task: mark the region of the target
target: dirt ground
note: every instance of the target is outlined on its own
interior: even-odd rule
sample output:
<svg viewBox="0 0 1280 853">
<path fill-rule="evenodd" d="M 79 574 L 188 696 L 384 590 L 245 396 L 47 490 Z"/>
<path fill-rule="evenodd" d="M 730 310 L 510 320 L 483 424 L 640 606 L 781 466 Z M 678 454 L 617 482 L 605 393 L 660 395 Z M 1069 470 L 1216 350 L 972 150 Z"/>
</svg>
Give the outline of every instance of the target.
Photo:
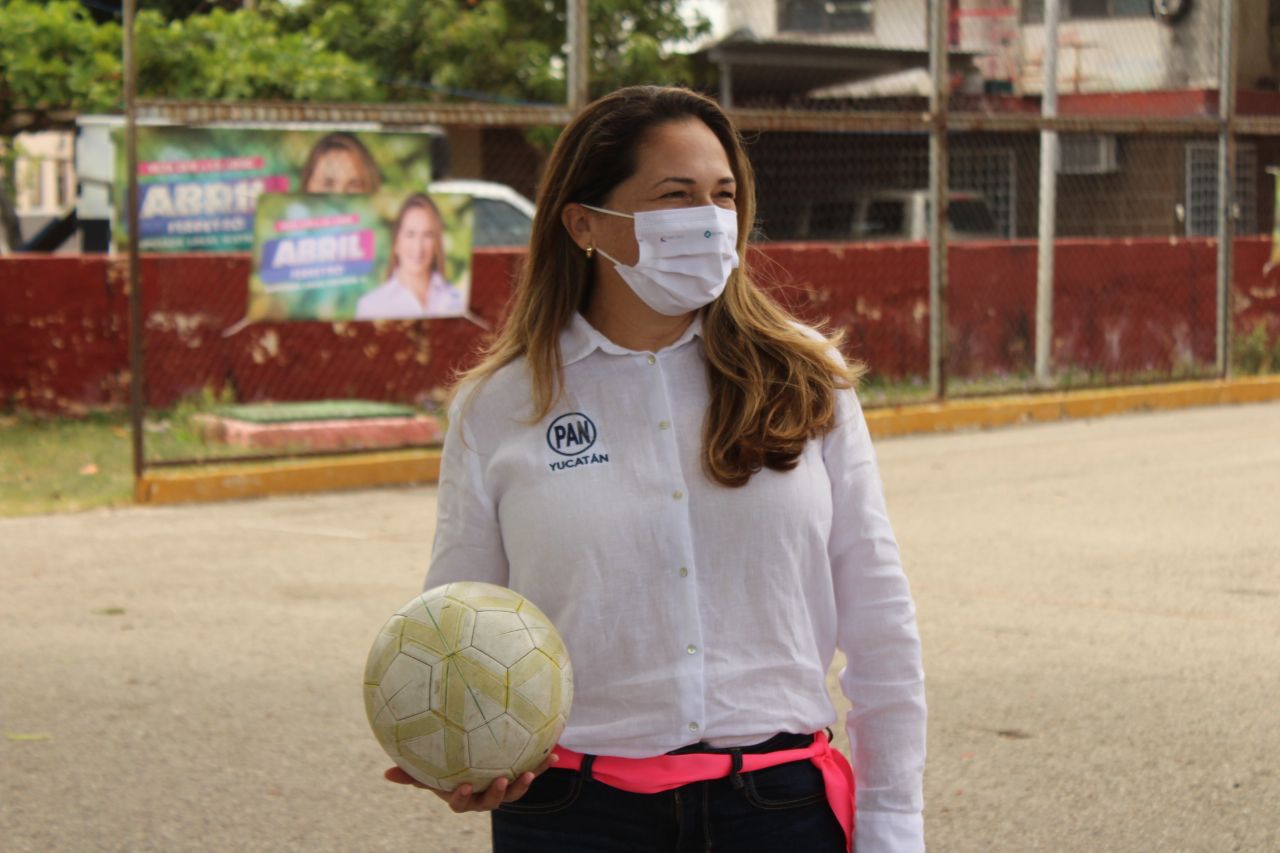
<svg viewBox="0 0 1280 853">
<path fill-rule="evenodd" d="M 889 504 L 918 602 L 931 709 L 926 821 L 929 846 L 941 851 L 1263 851 L 1280 845 L 1280 403 L 1139 415 L 977 433 L 884 440 L 878 444 Z M 486 818 L 454 816 L 428 794 L 382 781 L 386 761 L 364 721 L 360 684 L 365 655 L 381 623 L 419 587 L 431 545 L 435 490 L 419 488 L 0 520 L 0 850 L 167 850 L 476 851 L 488 849 Z"/>
</svg>

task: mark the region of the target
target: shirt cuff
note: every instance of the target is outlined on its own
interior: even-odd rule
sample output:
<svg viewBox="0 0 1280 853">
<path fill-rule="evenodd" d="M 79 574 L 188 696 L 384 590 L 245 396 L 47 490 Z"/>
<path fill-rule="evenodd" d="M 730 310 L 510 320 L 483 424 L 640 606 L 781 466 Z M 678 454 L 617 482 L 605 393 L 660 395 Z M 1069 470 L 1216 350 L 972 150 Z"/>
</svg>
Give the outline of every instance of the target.
<svg viewBox="0 0 1280 853">
<path fill-rule="evenodd" d="M 858 810 L 856 814 L 855 853 L 920 853 L 925 850 L 922 814 Z"/>
</svg>

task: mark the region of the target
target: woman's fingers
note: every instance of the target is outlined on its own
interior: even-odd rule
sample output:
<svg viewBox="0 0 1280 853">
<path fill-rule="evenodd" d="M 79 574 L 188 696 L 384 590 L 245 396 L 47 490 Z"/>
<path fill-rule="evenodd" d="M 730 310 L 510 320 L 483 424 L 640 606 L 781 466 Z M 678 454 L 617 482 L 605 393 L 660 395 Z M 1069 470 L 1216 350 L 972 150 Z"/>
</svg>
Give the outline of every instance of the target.
<svg viewBox="0 0 1280 853">
<path fill-rule="evenodd" d="M 527 791 L 536 777 L 534 772 L 525 772 L 510 784 L 504 796 L 503 802 L 514 802 L 523 796 Z"/>
<path fill-rule="evenodd" d="M 445 801 L 455 813 L 474 811 L 492 811 L 505 802 L 512 802 L 525 795 L 536 778 L 556 763 L 558 757 L 553 754 L 538 767 L 522 774 L 514 780 L 508 780 L 504 777 L 496 778 L 483 792 L 475 793 L 473 784 L 465 783 L 450 792 L 432 788 L 419 782 L 398 766 L 390 768 L 384 772 L 384 778 L 398 784 L 409 785 L 430 791 Z"/>
<path fill-rule="evenodd" d="M 384 773 L 384 778 L 395 783 L 405 785 L 409 785 L 430 790 L 427 786 L 419 782 L 398 766 L 387 769 Z"/>
<path fill-rule="evenodd" d="M 482 794 L 476 810 L 491 811 L 499 807 L 503 802 L 510 784 L 507 778 L 503 777 L 494 780 Z"/>
<path fill-rule="evenodd" d="M 450 793 L 441 792 L 437 791 L 436 793 L 446 800 L 452 810 L 456 813 L 460 813 L 472 810 L 471 805 L 473 786 L 468 783 L 464 783 Z"/>
</svg>

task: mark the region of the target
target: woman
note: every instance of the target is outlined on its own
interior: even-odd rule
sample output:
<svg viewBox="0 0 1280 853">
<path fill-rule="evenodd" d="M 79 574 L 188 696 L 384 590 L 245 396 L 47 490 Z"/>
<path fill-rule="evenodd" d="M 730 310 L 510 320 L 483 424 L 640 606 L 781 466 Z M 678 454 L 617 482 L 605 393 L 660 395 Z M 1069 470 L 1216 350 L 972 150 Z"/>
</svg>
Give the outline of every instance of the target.
<svg viewBox="0 0 1280 853">
<path fill-rule="evenodd" d="M 302 191 L 308 193 L 364 194 L 376 192 L 380 188 L 382 180 L 381 173 L 367 147 L 352 134 L 345 132 L 333 132 L 321 137 L 313 146 L 304 165 L 301 179 Z"/>
<path fill-rule="evenodd" d="M 359 320 L 421 318 L 460 316 L 466 312 L 465 296 L 461 289 L 448 282 L 443 273 L 444 252 L 443 235 L 443 220 L 437 207 L 428 196 L 418 193 L 410 196 L 402 203 L 393 228 L 392 256 L 386 282 L 360 297 L 357 303 L 355 318 Z"/>
<path fill-rule="evenodd" d="M 437 793 L 456 811 L 491 810 L 495 851 L 644 850 L 847 850 L 854 793 L 824 730 L 835 718 L 824 678 L 837 646 L 849 659 L 840 679 L 855 708 L 847 720 L 857 778 L 856 842 L 859 852 L 922 850 L 921 788 L 926 710 L 914 609 L 886 512 L 868 432 L 852 387 L 861 369 L 842 362 L 832 342 L 793 321 L 755 286 L 743 261 L 755 210 L 751 170 L 735 130 L 715 102 L 681 89 L 634 86 L 589 105 L 560 136 L 543 179 L 529 254 L 506 325 L 483 362 L 465 377 L 452 404 L 440 483 L 437 532 L 427 586 L 472 579 L 511 586 L 547 613 L 566 640 L 575 671 L 575 701 L 554 761 L 509 783 Z M 554 421 L 567 415 L 588 429 L 555 432 Z M 410 781 L 394 768 L 387 778 Z"/>
</svg>

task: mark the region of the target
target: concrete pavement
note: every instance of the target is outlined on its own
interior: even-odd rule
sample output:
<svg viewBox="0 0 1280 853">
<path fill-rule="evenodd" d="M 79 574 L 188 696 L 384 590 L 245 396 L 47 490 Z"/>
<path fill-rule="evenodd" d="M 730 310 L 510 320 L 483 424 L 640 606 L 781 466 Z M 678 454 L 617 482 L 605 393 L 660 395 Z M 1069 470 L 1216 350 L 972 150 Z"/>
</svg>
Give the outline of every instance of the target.
<svg viewBox="0 0 1280 853">
<path fill-rule="evenodd" d="M 885 439 L 878 444 L 889 503 L 918 601 L 931 708 L 926 821 L 931 850 L 953 851 L 1277 850 L 1280 838 L 1280 403 L 1081 420 L 987 432 Z M 0 520 L 0 850 L 487 850 L 487 820 L 453 815 L 424 792 L 392 786 L 379 778 L 387 763 L 364 722 L 360 685 L 364 656 L 381 622 L 419 587 L 433 534 L 434 486 Z"/>
</svg>

